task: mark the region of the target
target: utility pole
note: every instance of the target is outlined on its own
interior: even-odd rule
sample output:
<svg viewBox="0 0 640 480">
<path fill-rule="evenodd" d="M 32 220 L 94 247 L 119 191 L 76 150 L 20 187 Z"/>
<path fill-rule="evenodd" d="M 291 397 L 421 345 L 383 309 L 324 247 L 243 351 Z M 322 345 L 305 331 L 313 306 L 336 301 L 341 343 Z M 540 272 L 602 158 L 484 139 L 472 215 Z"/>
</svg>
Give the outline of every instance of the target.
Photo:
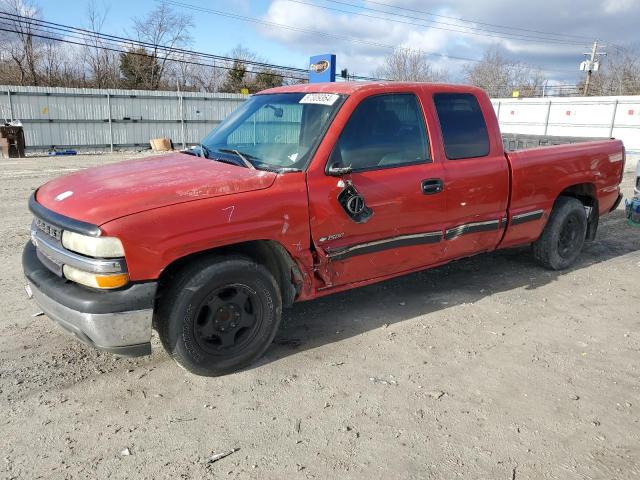
<svg viewBox="0 0 640 480">
<path fill-rule="evenodd" d="M 589 58 L 583 62 L 580 66 L 581 71 L 587 71 L 587 76 L 584 87 L 583 96 L 588 96 L 589 90 L 591 83 L 593 73 L 598 71 L 600 66 L 599 59 L 600 56 L 604 56 L 608 55 L 604 52 L 598 52 L 598 41 L 595 41 L 592 48 L 591 52 L 583 54 Z"/>
</svg>

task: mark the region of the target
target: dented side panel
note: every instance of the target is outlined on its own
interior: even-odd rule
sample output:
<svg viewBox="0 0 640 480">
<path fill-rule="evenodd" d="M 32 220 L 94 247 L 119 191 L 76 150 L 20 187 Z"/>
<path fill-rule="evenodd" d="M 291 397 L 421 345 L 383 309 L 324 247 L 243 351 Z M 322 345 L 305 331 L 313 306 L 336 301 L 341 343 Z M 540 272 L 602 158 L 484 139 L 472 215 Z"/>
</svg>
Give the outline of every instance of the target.
<svg viewBox="0 0 640 480">
<path fill-rule="evenodd" d="M 101 226 L 105 235 L 117 236 L 123 241 L 132 280 L 145 280 L 158 278 L 163 269 L 175 260 L 191 254 L 227 245 L 255 240 L 271 240 L 281 244 L 297 262 L 302 270 L 308 272 L 313 269 L 309 241 L 309 220 L 306 188 L 303 173 L 291 173 L 278 176 L 273 188 L 222 197 L 204 199 L 147 211 L 112 221 Z"/>
<path fill-rule="evenodd" d="M 441 163 L 434 161 L 431 149 L 428 162 L 355 172 L 341 177 L 328 176 L 325 172 L 329 157 L 341 133 L 355 109 L 370 95 L 357 93 L 348 98 L 335 120 L 329 134 L 320 147 L 308 172 L 308 182 L 311 222 L 311 234 L 318 256 L 316 274 L 319 279 L 319 289 L 333 289 L 339 286 L 435 264 L 441 259 L 443 229 L 446 218 L 444 194 L 426 195 L 421 187 L 425 180 L 441 178 L 444 172 Z M 414 86 L 400 86 L 373 93 L 414 93 L 423 111 L 425 124 L 429 124 L 429 109 L 423 102 L 422 92 Z M 350 212 L 349 208 L 360 201 L 364 201 L 362 214 Z M 437 144 L 438 138 L 427 128 L 430 145 Z"/>
</svg>

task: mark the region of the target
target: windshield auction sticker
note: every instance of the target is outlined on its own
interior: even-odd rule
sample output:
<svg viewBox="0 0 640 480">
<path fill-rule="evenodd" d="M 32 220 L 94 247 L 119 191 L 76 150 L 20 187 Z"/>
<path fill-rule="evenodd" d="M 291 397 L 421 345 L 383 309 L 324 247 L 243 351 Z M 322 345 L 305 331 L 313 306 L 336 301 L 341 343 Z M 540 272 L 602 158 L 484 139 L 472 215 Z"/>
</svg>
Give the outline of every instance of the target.
<svg viewBox="0 0 640 480">
<path fill-rule="evenodd" d="M 304 96 L 299 102 L 301 104 L 317 104 L 322 105 L 331 106 L 339 99 L 339 95 L 335 94 L 319 93 L 309 93 Z"/>
</svg>

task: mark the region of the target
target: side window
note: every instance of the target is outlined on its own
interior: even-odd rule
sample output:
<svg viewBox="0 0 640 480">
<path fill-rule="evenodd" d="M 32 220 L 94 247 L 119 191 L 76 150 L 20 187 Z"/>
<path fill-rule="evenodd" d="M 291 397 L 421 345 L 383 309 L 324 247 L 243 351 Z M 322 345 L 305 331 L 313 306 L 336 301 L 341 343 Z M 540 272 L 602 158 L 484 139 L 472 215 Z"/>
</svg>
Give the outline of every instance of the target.
<svg viewBox="0 0 640 480">
<path fill-rule="evenodd" d="M 330 164 L 342 167 L 352 167 L 354 171 L 375 169 L 420 163 L 429 161 L 428 140 L 422 110 L 414 94 L 390 94 L 370 97 L 362 101 L 356 108 L 345 126 L 331 155 Z"/>
<path fill-rule="evenodd" d="M 489 136 L 482 111 L 476 97 L 471 94 L 443 94 L 434 94 L 434 101 L 441 127 L 445 151 L 447 158 L 453 160 L 488 156 L 490 150 Z"/>
</svg>

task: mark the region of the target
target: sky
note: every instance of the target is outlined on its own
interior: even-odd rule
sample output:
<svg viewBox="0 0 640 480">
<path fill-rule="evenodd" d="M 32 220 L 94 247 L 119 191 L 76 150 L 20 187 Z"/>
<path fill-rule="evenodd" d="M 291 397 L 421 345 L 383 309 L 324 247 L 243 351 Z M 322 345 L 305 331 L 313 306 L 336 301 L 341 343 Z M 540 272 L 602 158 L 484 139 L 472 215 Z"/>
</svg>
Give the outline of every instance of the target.
<svg viewBox="0 0 640 480">
<path fill-rule="evenodd" d="M 338 68 L 348 68 L 352 74 L 372 75 L 396 46 L 423 51 L 435 68 L 446 70 L 453 80 L 463 80 L 465 65 L 474 64 L 462 59 L 480 59 L 485 50 L 499 45 L 509 59 L 521 61 L 542 69 L 551 81 L 574 83 L 580 79 L 579 65 L 595 39 L 604 44 L 603 50 L 611 51 L 619 46 L 639 46 L 640 0 L 543 0 L 516 2 L 508 0 L 230 0 L 223 1 L 179 0 L 182 5 L 173 7 L 182 12 L 192 14 L 194 21 L 192 50 L 224 55 L 239 44 L 255 52 L 263 59 L 275 64 L 307 68 L 310 55 L 325 53 L 337 53 Z M 103 32 L 119 35 L 131 33 L 131 17 L 143 17 L 157 6 L 157 0 L 93 0 L 99 7 L 109 9 Z M 87 26 L 86 13 L 89 0 L 35 0 L 41 6 L 44 20 L 76 26 Z"/>
</svg>

